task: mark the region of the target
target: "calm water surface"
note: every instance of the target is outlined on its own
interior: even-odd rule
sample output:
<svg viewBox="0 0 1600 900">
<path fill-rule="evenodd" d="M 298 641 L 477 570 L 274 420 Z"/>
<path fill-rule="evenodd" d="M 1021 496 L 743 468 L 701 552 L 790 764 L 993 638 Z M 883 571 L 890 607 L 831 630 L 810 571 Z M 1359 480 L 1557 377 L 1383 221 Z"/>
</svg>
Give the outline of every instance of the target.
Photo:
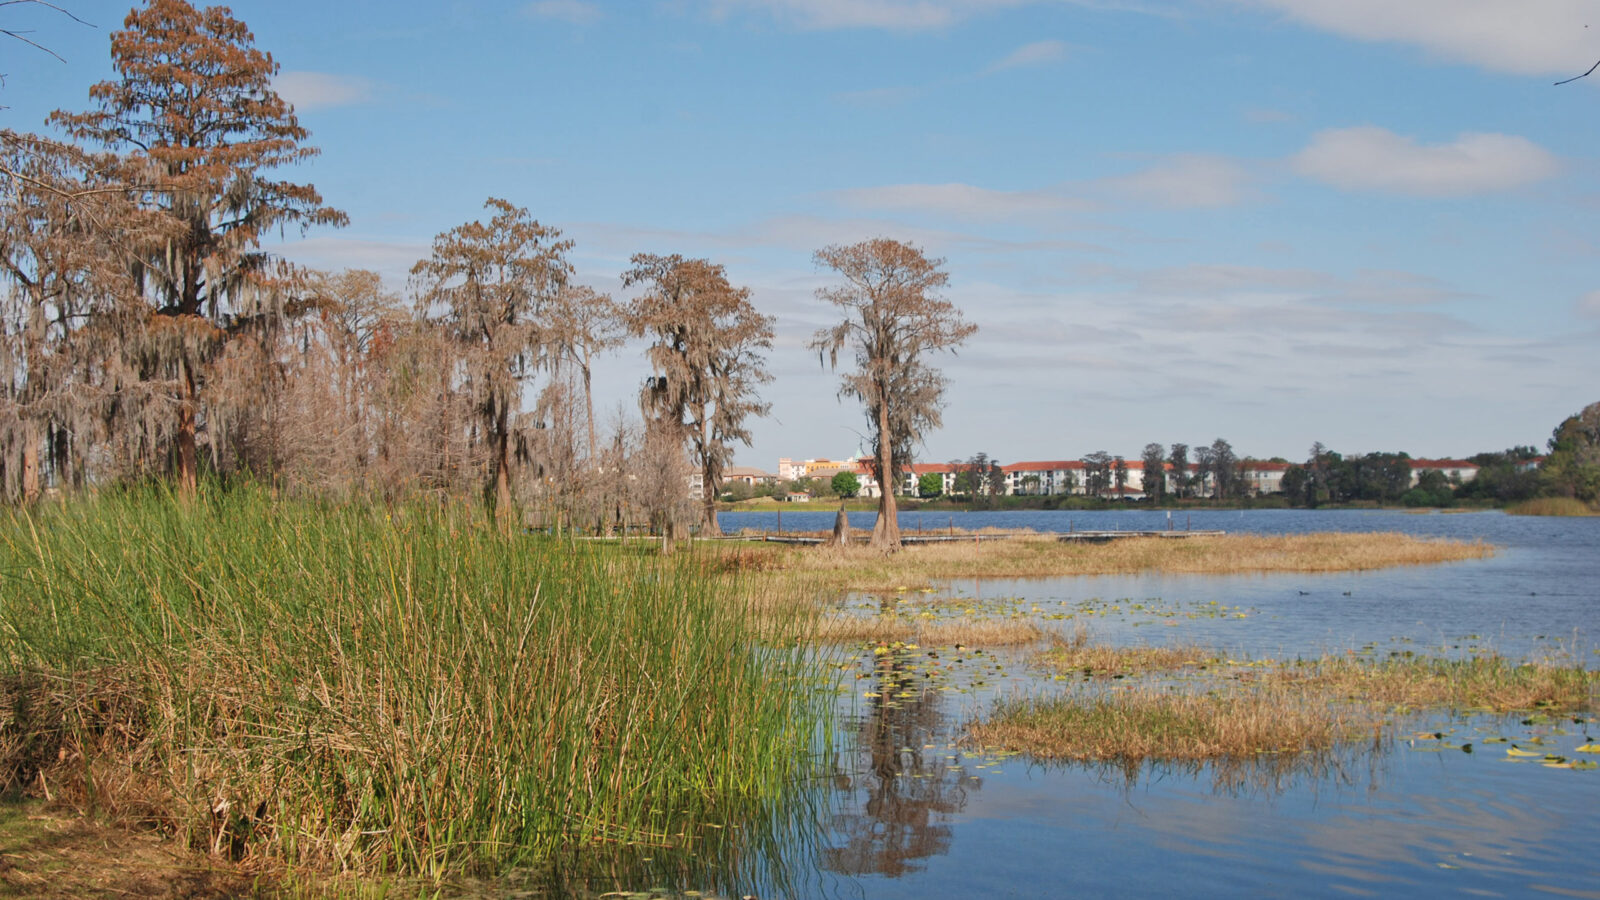
<svg viewBox="0 0 1600 900">
<path fill-rule="evenodd" d="M 1437 714 L 1397 726 L 1393 742 L 1353 748 L 1320 768 L 1195 769 L 1050 766 L 959 749 L 961 730 L 1000 694 L 1046 694 L 1061 687 L 1028 668 L 1022 654 L 922 647 L 904 666 L 887 667 L 869 653 L 843 661 L 839 714 L 848 738 L 825 766 L 827 801 L 815 834 L 778 853 L 782 879 L 749 886 L 763 896 L 896 898 L 1439 895 L 1600 897 L 1600 771 L 1559 770 L 1509 761 L 1498 738 L 1543 740 L 1543 749 L 1563 753 L 1600 734 L 1594 714 L 1553 720 Z M 1133 576 L 951 582 L 942 593 L 974 608 L 1035 616 L 1048 626 L 1087 627 L 1095 639 L 1124 644 L 1192 643 L 1242 657 L 1317 655 L 1329 652 L 1460 654 L 1492 650 L 1525 660 L 1563 654 L 1600 665 L 1600 519 L 1540 519 L 1488 513 L 1410 515 L 1392 512 L 1206 511 L 1177 515 L 1176 527 L 1276 534 L 1316 531 L 1383 531 L 1487 541 L 1501 548 L 1491 560 L 1340 575 Z M 978 512 L 954 515 L 956 528 L 1029 527 L 1046 531 L 1165 528 L 1164 512 Z M 723 529 L 775 529 L 773 514 L 723 514 Z M 827 529 L 833 513 L 784 513 L 784 529 Z M 947 526 L 950 515 L 921 515 L 925 530 Z M 878 598 L 857 597 L 846 603 L 869 611 Z M 916 531 L 919 514 L 907 513 L 900 527 Z M 1435 731 L 1446 740 L 1413 740 L 1413 733 Z M 852 526 L 871 527 L 871 515 L 852 515 Z M 928 602 L 942 595 L 911 595 L 901 602 Z"/>
</svg>

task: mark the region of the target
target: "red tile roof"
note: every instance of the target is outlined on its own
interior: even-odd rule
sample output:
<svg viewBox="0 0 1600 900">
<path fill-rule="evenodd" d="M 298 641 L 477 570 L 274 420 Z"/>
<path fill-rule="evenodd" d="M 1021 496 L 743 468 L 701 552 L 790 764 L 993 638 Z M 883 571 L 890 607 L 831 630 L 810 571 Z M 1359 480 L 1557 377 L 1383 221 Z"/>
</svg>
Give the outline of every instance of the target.
<svg viewBox="0 0 1600 900">
<path fill-rule="evenodd" d="M 1443 469 L 1448 468 L 1457 469 L 1475 469 L 1480 468 L 1475 464 L 1465 460 L 1449 459 L 1411 459 L 1409 468 L 1416 469 Z"/>
<path fill-rule="evenodd" d="M 1081 470 L 1085 468 L 1084 463 L 1080 460 L 1060 460 L 1056 461 L 1041 461 L 1019 462 L 1001 466 L 1002 470 L 1007 473 L 1022 471 L 1027 472 L 1035 472 L 1065 470 Z"/>
</svg>

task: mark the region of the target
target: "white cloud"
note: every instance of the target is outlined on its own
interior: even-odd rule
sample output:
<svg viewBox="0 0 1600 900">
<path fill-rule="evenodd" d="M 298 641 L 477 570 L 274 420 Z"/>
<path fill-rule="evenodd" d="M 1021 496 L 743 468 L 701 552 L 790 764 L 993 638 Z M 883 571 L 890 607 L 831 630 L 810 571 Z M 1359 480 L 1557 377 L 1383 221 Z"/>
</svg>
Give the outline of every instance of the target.
<svg viewBox="0 0 1600 900">
<path fill-rule="evenodd" d="M 360 237 L 319 235 L 307 238 L 286 240 L 268 247 L 273 252 L 298 264 L 328 271 L 350 268 L 369 269 L 380 273 L 388 287 L 398 290 L 404 288 L 411 268 L 418 260 L 426 258 L 431 251 L 429 243 L 420 241 L 369 239 Z"/>
<path fill-rule="evenodd" d="M 1388 306 L 1412 306 L 1441 303 L 1466 298 L 1471 295 L 1454 288 L 1436 278 L 1415 273 L 1393 270 L 1361 270 L 1336 293 L 1322 298 L 1330 302 Z"/>
<path fill-rule="evenodd" d="M 713 9 L 719 13 L 750 8 L 767 11 L 779 19 L 793 22 L 803 27 L 820 29 L 841 28 L 879 28 L 893 30 L 921 30 L 941 28 L 973 15 L 989 11 L 1026 5 L 1030 0 L 713 0 Z"/>
<path fill-rule="evenodd" d="M 1597 57 L 1595 33 L 1588 25 L 1600 26 L 1600 3 L 1595 0 L 1354 0 L 1234 0 L 1245 5 L 1274 10 L 1304 24 L 1360 40 L 1406 43 L 1419 46 L 1438 58 L 1521 75 L 1574 75 L 1589 67 Z"/>
<path fill-rule="evenodd" d="M 590 24 L 602 18 L 604 13 L 596 4 L 582 0 L 537 0 L 524 6 L 524 13 L 532 17 L 558 20 L 578 25 Z"/>
<path fill-rule="evenodd" d="M 939 184 L 904 184 L 839 191 L 835 196 L 848 206 L 866 209 L 927 213 L 965 220 L 1004 220 L 1086 210 L 1091 206 L 1081 199 L 1054 190 L 1006 191 L 987 189 L 961 183 Z"/>
<path fill-rule="evenodd" d="M 1589 318 L 1600 318 L 1600 290 L 1590 292 L 1579 298 L 1575 304 L 1575 311 L 1581 316 Z"/>
<path fill-rule="evenodd" d="M 1506 190 L 1537 182 L 1556 174 L 1560 164 L 1552 154 L 1523 137 L 1489 133 L 1466 133 L 1449 144 L 1423 145 L 1377 126 L 1363 126 L 1318 132 L 1307 147 L 1291 159 L 1298 173 L 1347 190 L 1368 190 L 1422 196 L 1456 196 Z"/>
<path fill-rule="evenodd" d="M 1227 0 L 1233 4 L 1277 13 L 1305 25 L 1358 40 L 1410 44 L 1437 58 L 1520 75 L 1574 75 L 1591 66 L 1597 56 L 1593 30 L 1584 27 L 1600 21 L 1600 0 Z M 876 28 L 905 31 L 943 28 L 984 13 L 1032 5 L 1062 4 L 1158 15 L 1182 14 L 1203 3 L 1142 2 L 1138 0 L 705 0 L 717 15 L 737 10 L 757 10 L 805 28 Z M 549 0 L 555 4 L 578 0 Z"/>
<path fill-rule="evenodd" d="M 1068 48 L 1063 41 L 1050 39 L 1033 42 L 1021 46 L 989 67 L 989 71 L 998 71 L 1008 69 L 1044 65 L 1064 59 Z"/>
<path fill-rule="evenodd" d="M 311 71 L 286 71 L 280 73 L 273 81 L 274 90 L 293 105 L 297 111 L 355 105 L 371 100 L 374 84 L 366 78 Z"/>
<path fill-rule="evenodd" d="M 1252 198 L 1251 175 L 1240 162 L 1221 157 L 1199 154 L 1177 154 L 1161 161 L 1142 172 L 1103 179 L 1098 183 L 1114 192 L 1147 204 L 1177 208 L 1215 208 L 1236 205 Z"/>
</svg>

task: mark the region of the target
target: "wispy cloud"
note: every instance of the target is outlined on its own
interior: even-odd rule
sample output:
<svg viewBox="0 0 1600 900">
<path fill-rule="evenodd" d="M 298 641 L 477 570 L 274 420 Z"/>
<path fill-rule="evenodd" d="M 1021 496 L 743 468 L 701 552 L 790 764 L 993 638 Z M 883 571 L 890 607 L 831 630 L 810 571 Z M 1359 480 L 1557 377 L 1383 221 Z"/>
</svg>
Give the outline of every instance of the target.
<svg viewBox="0 0 1600 900">
<path fill-rule="evenodd" d="M 869 28 L 903 31 L 912 31 L 942 28 L 977 14 L 1030 4 L 1031 0 L 712 0 L 712 8 L 721 15 L 741 8 L 764 11 L 783 21 L 811 29 Z"/>
<path fill-rule="evenodd" d="M 1508 190 L 1549 178 L 1558 172 L 1560 164 L 1552 154 L 1523 137 L 1490 133 L 1468 133 L 1447 144 L 1424 145 L 1374 125 L 1322 131 L 1291 162 L 1298 173 L 1345 190 L 1361 190 L 1436 197 L 1457 196 Z"/>
<path fill-rule="evenodd" d="M 987 71 L 993 72 L 1011 69 L 1046 65 L 1062 60 L 1067 56 L 1068 46 L 1064 41 L 1049 39 L 1024 44 L 990 66 Z"/>
<path fill-rule="evenodd" d="M 1240 162 L 1225 157 L 1201 154 L 1174 154 L 1139 172 L 1102 179 L 1098 184 L 1116 195 L 1150 205 L 1178 208 L 1218 208 L 1241 204 L 1256 197 L 1251 174 Z"/>
<path fill-rule="evenodd" d="M 1520 75 L 1578 74 L 1594 62 L 1597 53 L 1594 31 L 1585 26 L 1600 25 L 1600 11 L 1593 0 L 1402 0 L 1233 0 L 1237 4 L 1275 11 L 1303 24 L 1360 40 L 1403 43 L 1421 47 L 1437 58 Z"/>
<path fill-rule="evenodd" d="M 837 203 L 856 209 L 927 215 L 947 220 L 969 222 L 1020 222 L 1037 225 L 1059 220 L 1065 215 L 1106 210 L 1109 206 L 1130 204 L 1181 209 L 1216 208 L 1241 204 L 1255 200 L 1254 178 L 1243 163 L 1223 157 L 1195 154 L 1178 154 L 1160 159 L 1140 172 L 1088 181 L 1067 182 L 1023 190 L 1000 190 L 963 183 L 899 184 L 839 190 L 830 195 Z"/>
<path fill-rule="evenodd" d="M 1015 191 L 994 190 L 961 183 L 904 184 L 839 191 L 833 195 L 846 206 L 863 209 L 923 213 L 967 221 L 992 221 L 1083 211 L 1093 207 L 1088 201 L 1054 189 Z"/>
<path fill-rule="evenodd" d="M 390 287 L 398 289 L 404 287 L 412 266 L 419 260 L 427 257 L 430 251 L 429 242 L 418 240 L 384 240 L 341 235 L 337 236 L 320 235 L 306 238 L 285 241 L 270 248 L 293 262 L 314 268 L 331 271 L 349 268 L 367 269 L 379 272 Z"/>
<path fill-rule="evenodd" d="M 536 0 L 523 7 L 524 14 L 530 17 L 562 21 L 576 25 L 592 24 L 605 16 L 599 5 L 583 0 Z"/>
<path fill-rule="evenodd" d="M 375 86 L 373 82 L 363 77 L 301 70 L 281 72 L 273 81 L 273 89 L 299 111 L 356 105 L 372 100 Z"/>
<path fill-rule="evenodd" d="M 1068 4 L 1089 8 L 1167 16 L 1180 14 L 1181 4 L 1175 0 L 1063 0 L 705 0 L 715 15 L 725 15 L 742 9 L 764 12 L 779 20 L 809 29 L 871 28 L 901 31 L 913 31 L 943 28 L 983 14 L 1033 5 Z"/>
<path fill-rule="evenodd" d="M 1600 290 L 1595 290 L 1587 293 L 1578 299 L 1574 305 L 1575 312 L 1581 317 L 1600 319 Z"/>
</svg>

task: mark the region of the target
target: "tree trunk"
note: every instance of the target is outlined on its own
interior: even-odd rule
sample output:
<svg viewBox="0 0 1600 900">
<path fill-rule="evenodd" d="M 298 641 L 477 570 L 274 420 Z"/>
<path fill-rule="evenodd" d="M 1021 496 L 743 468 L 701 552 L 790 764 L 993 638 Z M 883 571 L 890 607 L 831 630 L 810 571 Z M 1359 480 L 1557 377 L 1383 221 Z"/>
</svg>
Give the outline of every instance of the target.
<svg viewBox="0 0 1600 900">
<path fill-rule="evenodd" d="M 880 483 L 880 500 L 877 519 L 871 539 L 871 546 L 886 551 L 896 551 L 901 547 L 900 533 L 897 520 L 897 504 L 895 498 L 894 474 L 892 467 L 892 435 L 890 430 L 887 399 L 880 399 L 878 406 L 878 475 Z"/>
<path fill-rule="evenodd" d="M 21 488 L 22 499 L 24 503 L 31 504 L 37 501 L 41 491 L 40 483 L 38 442 L 30 436 L 26 436 L 22 457 Z"/>
<path fill-rule="evenodd" d="M 494 481 L 494 515 L 497 523 L 503 531 L 509 531 L 512 504 L 509 480 L 510 456 L 509 450 L 510 442 L 509 435 L 502 429 L 498 435 L 497 442 Z"/>
<path fill-rule="evenodd" d="M 582 373 L 585 398 L 588 442 L 586 455 L 586 459 L 591 465 L 597 455 L 591 380 L 591 371 L 587 355 L 582 365 Z"/>
<path fill-rule="evenodd" d="M 180 402 L 178 413 L 176 473 L 179 495 L 183 497 L 193 497 L 197 491 L 196 408 L 195 386 L 193 376 L 188 365 L 183 364 L 184 394 Z"/>
<path fill-rule="evenodd" d="M 709 536 L 721 536 L 722 532 L 717 518 L 716 509 L 717 490 L 713 482 L 712 473 L 708 467 L 702 469 L 702 534 Z"/>
</svg>

